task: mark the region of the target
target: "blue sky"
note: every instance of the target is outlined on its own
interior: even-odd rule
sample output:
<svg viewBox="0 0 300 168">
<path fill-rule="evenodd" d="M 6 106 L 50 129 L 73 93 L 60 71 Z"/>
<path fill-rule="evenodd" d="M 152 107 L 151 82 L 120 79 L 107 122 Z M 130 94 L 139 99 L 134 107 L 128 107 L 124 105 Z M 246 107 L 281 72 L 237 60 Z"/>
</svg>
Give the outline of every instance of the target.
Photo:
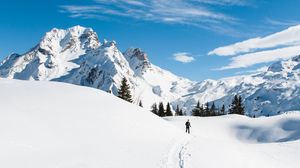
<svg viewBox="0 0 300 168">
<path fill-rule="evenodd" d="M 288 43 L 289 47 L 293 47 L 299 44 L 300 39 L 294 39 L 291 46 L 291 41 L 280 41 L 284 35 L 291 34 L 288 27 L 297 25 L 300 21 L 299 9 L 300 1 L 290 0 L 143 0 L 52 0 L 44 1 L 26 0 L 3 0 L 0 9 L 0 55 L 1 59 L 13 52 L 24 53 L 37 44 L 43 35 L 54 27 L 61 28 L 67 28 L 76 25 L 91 27 L 96 31 L 100 39 L 117 40 L 119 49 L 123 51 L 130 47 L 138 47 L 147 52 L 151 62 L 178 75 L 197 81 L 209 78 L 216 79 L 229 76 L 251 72 L 262 69 L 273 61 L 290 57 L 295 54 L 295 48 L 282 48 Z M 278 38 L 276 32 L 285 31 Z M 243 45 L 233 45 L 238 42 L 244 42 Z M 284 53 L 282 57 L 272 55 Z M 256 37 L 256 40 L 249 40 Z M 279 51 L 274 49 L 283 49 Z"/>
</svg>

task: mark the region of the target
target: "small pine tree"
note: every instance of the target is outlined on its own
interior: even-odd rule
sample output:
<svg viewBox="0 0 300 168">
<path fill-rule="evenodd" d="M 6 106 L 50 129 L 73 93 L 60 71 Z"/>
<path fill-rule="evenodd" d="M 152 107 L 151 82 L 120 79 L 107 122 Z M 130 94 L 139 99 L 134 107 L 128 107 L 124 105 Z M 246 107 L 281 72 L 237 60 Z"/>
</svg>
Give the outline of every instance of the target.
<svg viewBox="0 0 300 168">
<path fill-rule="evenodd" d="M 181 116 L 185 115 L 185 114 L 181 108 L 179 111 L 179 116 Z"/>
<path fill-rule="evenodd" d="M 128 83 L 126 78 L 124 77 L 122 80 L 120 87 L 120 89 L 118 91 L 118 97 L 126 101 L 131 102 L 132 102 L 132 97 L 130 91 L 130 87 Z"/>
<path fill-rule="evenodd" d="M 215 116 L 216 114 L 216 110 L 214 102 L 213 102 L 210 109 L 210 116 Z"/>
<path fill-rule="evenodd" d="M 173 114 L 171 110 L 170 103 L 168 103 L 167 102 L 166 111 L 165 115 L 168 116 L 173 116 Z"/>
<path fill-rule="evenodd" d="M 176 107 L 175 114 L 176 116 L 180 116 L 180 110 L 178 104 Z"/>
<path fill-rule="evenodd" d="M 220 115 L 225 115 L 225 105 L 223 104 L 220 111 Z"/>
<path fill-rule="evenodd" d="M 151 112 L 157 115 L 158 115 L 158 111 L 157 104 L 155 102 L 151 107 Z"/>
<path fill-rule="evenodd" d="M 140 101 L 139 104 L 140 107 L 143 107 L 142 101 Z"/>
<path fill-rule="evenodd" d="M 165 112 L 163 103 L 161 102 L 160 101 L 158 108 L 158 114 L 160 117 L 164 117 L 165 116 Z"/>
<path fill-rule="evenodd" d="M 206 106 L 204 110 L 204 116 L 209 116 L 210 114 L 209 103 L 207 101 Z"/>
<path fill-rule="evenodd" d="M 192 115 L 195 116 L 200 116 L 200 102 L 198 101 L 196 106 L 192 111 Z"/>
<path fill-rule="evenodd" d="M 232 102 L 230 106 L 229 113 L 232 114 L 237 114 L 244 115 L 245 113 L 244 107 L 242 101 L 242 97 L 237 95 L 235 95 Z"/>
<path fill-rule="evenodd" d="M 229 113 L 232 114 L 237 114 L 237 107 L 238 101 L 238 97 L 239 96 L 235 95 L 230 106 Z"/>
<path fill-rule="evenodd" d="M 200 116 L 205 116 L 205 111 L 203 105 L 203 103 L 200 107 Z"/>
<path fill-rule="evenodd" d="M 238 109 L 238 114 L 243 115 L 245 115 L 245 109 L 242 101 L 242 97 L 240 96 L 238 96 L 238 107 L 237 105 Z"/>
</svg>

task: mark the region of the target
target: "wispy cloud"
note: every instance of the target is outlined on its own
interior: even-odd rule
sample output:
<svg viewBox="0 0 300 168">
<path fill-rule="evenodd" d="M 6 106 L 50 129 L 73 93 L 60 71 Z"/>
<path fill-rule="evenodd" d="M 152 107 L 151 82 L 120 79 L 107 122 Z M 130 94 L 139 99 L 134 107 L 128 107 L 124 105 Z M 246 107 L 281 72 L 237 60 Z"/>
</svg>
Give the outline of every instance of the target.
<svg viewBox="0 0 300 168">
<path fill-rule="evenodd" d="M 240 68 L 244 68 L 249 67 L 256 64 L 265 63 L 276 61 L 284 59 L 287 59 L 300 54 L 300 45 L 296 45 L 298 46 L 287 47 L 276 49 L 269 50 L 257 52 L 241 55 L 231 58 L 231 62 L 229 65 L 221 67 L 217 70 L 222 70 Z"/>
<path fill-rule="evenodd" d="M 209 4 L 220 5 L 225 6 L 223 5 L 238 6 L 243 6 L 250 5 L 252 4 L 248 1 L 250 0 L 194 0 L 196 1 Z"/>
<path fill-rule="evenodd" d="M 300 21 L 292 20 L 277 20 L 269 18 L 266 18 L 265 21 L 267 24 L 275 26 L 292 26 L 299 25 L 300 23 Z"/>
<path fill-rule="evenodd" d="M 189 53 L 184 52 L 180 52 L 178 53 L 174 53 L 173 55 L 173 59 L 179 62 L 185 63 L 189 63 L 196 60 L 195 59 L 195 58 L 190 55 Z"/>
<path fill-rule="evenodd" d="M 125 17 L 134 19 L 141 20 L 165 23 L 172 24 L 182 24 L 195 26 L 211 30 L 220 31 L 227 31 L 223 29 L 229 29 L 228 32 L 231 31 L 232 27 L 226 25 L 236 24 L 238 21 L 238 19 L 221 12 L 215 11 L 209 6 L 220 5 L 224 5 L 228 6 L 237 5 L 244 5 L 250 0 L 179 0 L 107 0 L 94 0 L 94 4 L 93 2 L 92 5 L 68 5 L 60 6 L 61 10 L 70 14 L 71 17 L 86 18 L 90 18 L 93 16 L 98 18 L 99 16 L 103 18 L 105 17 L 109 18 L 113 16 Z"/>
<path fill-rule="evenodd" d="M 230 56 L 231 62 L 227 65 L 217 69 L 218 70 L 223 70 L 239 68 L 246 68 L 258 64 L 263 63 L 267 63 L 283 59 L 287 59 L 300 54 L 300 25 L 296 25 L 298 26 L 293 26 L 286 29 L 282 31 L 269 35 L 265 37 L 259 37 L 250 39 L 240 42 L 226 46 L 220 47 L 213 50 L 208 53 L 209 55 L 226 56 Z"/>
<path fill-rule="evenodd" d="M 294 26 L 279 32 L 270 35 L 265 37 L 259 37 L 250 39 L 240 42 L 226 46 L 217 48 L 213 50 L 208 53 L 209 55 L 228 56 L 233 56 L 233 55 L 245 53 L 252 52 L 263 49 L 268 49 L 276 47 L 289 46 L 296 45 L 300 44 L 300 25 L 296 26 Z"/>
</svg>

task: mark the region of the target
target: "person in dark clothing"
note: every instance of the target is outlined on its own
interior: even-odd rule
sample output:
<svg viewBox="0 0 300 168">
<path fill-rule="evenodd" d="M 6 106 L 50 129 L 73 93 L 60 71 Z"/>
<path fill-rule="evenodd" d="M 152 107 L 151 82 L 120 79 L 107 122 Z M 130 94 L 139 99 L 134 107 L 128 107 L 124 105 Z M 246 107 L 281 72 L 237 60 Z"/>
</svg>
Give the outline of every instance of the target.
<svg viewBox="0 0 300 168">
<path fill-rule="evenodd" d="M 190 129 L 191 125 L 189 120 L 187 120 L 187 122 L 185 123 L 186 129 L 186 131 L 189 135 L 190 133 Z"/>
</svg>

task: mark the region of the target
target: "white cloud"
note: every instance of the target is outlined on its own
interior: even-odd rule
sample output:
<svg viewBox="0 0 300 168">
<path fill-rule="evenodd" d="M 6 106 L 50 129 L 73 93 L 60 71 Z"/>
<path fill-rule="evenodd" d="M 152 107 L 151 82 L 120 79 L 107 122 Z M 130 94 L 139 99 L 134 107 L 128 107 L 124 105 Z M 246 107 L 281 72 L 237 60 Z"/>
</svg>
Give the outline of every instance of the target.
<svg viewBox="0 0 300 168">
<path fill-rule="evenodd" d="M 221 5 L 225 6 L 223 5 L 238 6 L 243 6 L 250 5 L 250 2 L 247 0 L 194 0 L 196 1 L 204 3 L 217 5 Z"/>
<path fill-rule="evenodd" d="M 300 23 L 299 21 L 291 20 L 283 20 L 285 21 L 281 20 L 275 20 L 270 18 L 266 18 L 266 23 L 274 26 L 294 26 L 299 24 Z"/>
<path fill-rule="evenodd" d="M 226 56 L 231 56 L 230 60 L 231 62 L 227 65 L 217 69 L 218 70 L 222 70 L 240 68 L 246 68 L 258 64 L 263 63 L 267 63 L 283 59 L 287 59 L 300 54 L 300 25 L 296 25 L 298 26 L 293 26 L 286 29 L 282 31 L 269 35 L 265 37 L 259 37 L 250 39 L 236 43 L 230 45 L 217 48 L 213 50 L 208 53 L 209 55 Z"/>
<path fill-rule="evenodd" d="M 257 52 L 241 55 L 231 58 L 231 62 L 229 65 L 221 67 L 217 70 L 222 70 L 238 68 L 244 68 L 249 67 L 256 64 L 263 63 L 271 62 L 276 61 L 283 59 L 287 59 L 300 54 L 300 45 L 296 46 L 294 46 L 281 48 L 277 49 L 263 51 Z"/>
<path fill-rule="evenodd" d="M 252 52 L 263 49 L 268 49 L 272 48 L 296 45 L 300 44 L 300 25 L 296 26 L 294 26 L 277 33 L 272 34 L 263 38 L 261 37 L 254 38 L 240 42 L 230 45 L 222 47 L 217 48 L 213 50 L 208 53 L 209 55 L 228 56 L 233 56 L 233 55 L 245 53 Z"/>
<path fill-rule="evenodd" d="M 117 0 L 94 0 L 95 3 L 91 5 L 65 5 L 60 8 L 65 12 L 70 13 L 71 17 L 87 18 L 91 18 L 92 15 L 96 18 L 102 18 L 106 17 L 109 18 L 113 16 L 118 16 L 136 19 L 141 20 L 165 23 L 180 24 L 190 25 L 199 27 L 207 29 L 218 32 L 234 32 L 232 26 L 227 25 L 237 24 L 235 23 L 239 20 L 221 12 L 213 10 L 210 6 L 217 5 L 222 5 L 226 6 L 235 5 L 241 5 L 250 0 L 246 0 L 184 0 Z"/>
<path fill-rule="evenodd" d="M 174 53 L 173 55 L 173 59 L 179 62 L 185 63 L 189 63 L 195 60 L 194 57 L 193 57 L 188 53 L 184 52 L 180 52 L 178 53 Z"/>
</svg>

